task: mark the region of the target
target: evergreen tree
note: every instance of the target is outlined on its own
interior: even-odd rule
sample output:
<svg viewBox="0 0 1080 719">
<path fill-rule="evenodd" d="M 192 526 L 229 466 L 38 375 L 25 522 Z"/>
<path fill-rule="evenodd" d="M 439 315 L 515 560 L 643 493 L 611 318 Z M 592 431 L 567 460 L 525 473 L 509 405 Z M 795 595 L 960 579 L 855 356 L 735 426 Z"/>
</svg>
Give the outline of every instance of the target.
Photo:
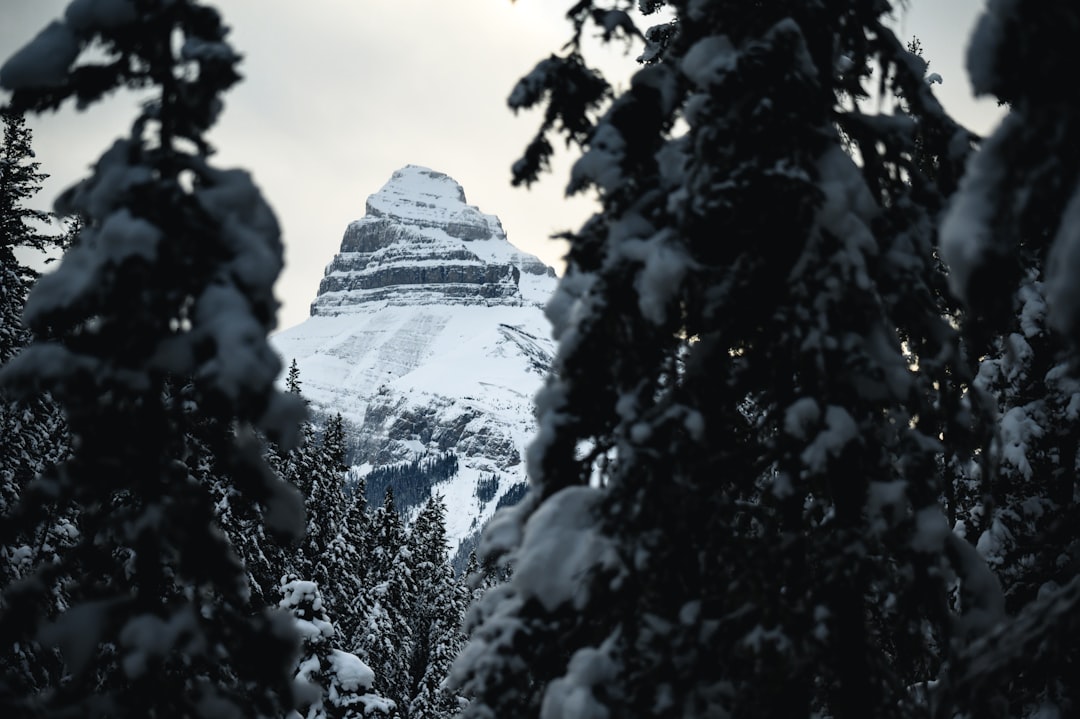
<svg viewBox="0 0 1080 719">
<path fill-rule="evenodd" d="M 388 489 L 382 506 L 375 511 L 370 522 L 370 552 L 362 598 L 359 604 L 365 613 L 353 638 L 353 651 L 376 671 L 377 679 L 376 689 L 404 711 L 409 707 L 410 663 L 414 644 L 413 629 L 409 623 L 415 591 L 411 571 L 410 548 L 405 544 L 406 532 L 395 507 L 393 489 Z"/>
<path fill-rule="evenodd" d="M 551 377 L 538 397 L 539 431 L 528 453 L 531 489 L 522 503 L 492 520 L 480 544 L 487 557 L 505 552 L 515 569 L 506 586 L 487 593 L 454 678 L 472 700 L 465 716 L 556 716 L 572 711 L 615 716 L 905 716 L 922 711 L 914 687 L 936 685 L 955 645 L 986 630 L 1002 615 L 1002 591 L 974 547 L 949 531 L 952 473 L 963 461 L 946 461 L 942 437 L 962 460 L 980 430 L 983 409 L 962 391 L 972 379 L 944 313 L 948 308 L 932 227 L 959 175 L 971 137 L 944 114 L 923 78 L 925 64 L 910 54 L 884 24 L 890 3 L 773 1 L 756 3 L 641 3 L 648 12 L 667 6 L 674 20 L 640 34 L 625 11 L 579 2 L 570 12 L 575 31 L 566 56 L 545 60 L 513 90 L 514 108 L 547 101 L 546 123 L 514 173 L 529 182 L 543 164 L 533 160 L 556 119 L 585 152 L 572 169 L 569 191 L 595 188 L 601 208 L 570 240 L 567 271 L 548 307 L 560 348 Z M 600 115 L 606 83 L 584 65 L 580 42 L 592 23 L 606 35 L 645 36 L 647 64 Z M 866 114 L 859 105 L 877 81 L 893 117 Z M 950 603 L 953 578 L 961 590 L 959 606 Z"/>
<path fill-rule="evenodd" d="M 1072 716 L 1080 708 L 1076 610 L 1080 602 L 1080 535 L 1070 518 L 1078 510 L 1078 391 L 1080 300 L 1075 276 L 1080 261 L 1080 150 L 1077 145 L 1080 95 L 1074 86 L 1059 87 L 1048 73 L 1080 58 L 1072 32 L 1080 25 L 1080 10 L 1071 5 L 1027 2 L 988 2 L 968 48 L 967 64 L 975 94 L 993 96 L 1010 111 L 970 161 L 967 174 L 942 226 L 943 256 L 950 266 L 950 284 L 964 301 L 964 333 L 983 360 L 977 389 L 993 397 L 998 411 L 997 436 L 986 452 L 988 461 L 966 518 L 984 553 L 994 565 L 1005 588 L 1011 620 L 966 648 L 956 660 L 955 700 L 976 715 Z"/>
<path fill-rule="evenodd" d="M 57 244 L 57 238 L 42 234 L 41 227 L 49 218 L 45 213 L 26 207 L 46 177 L 34 160 L 31 133 L 22 117 L 10 111 L 2 111 L 3 144 L 0 148 L 0 366 L 13 358 L 32 338 L 21 322 L 28 291 L 39 273 L 19 261 L 15 250 L 43 250 Z M 46 393 L 19 399 L 0 389 L 0 523 L 13 523 L 24 488 L 34 479 L 51 473 L 68 452 L 66 426 L 60 409 Z M 55 564 L 77 534 L 77 517 L 70 506 L 50 500 L 46 519 L 39 525 L 5 537 L 0 544 L 0 583 L 5 595 L 22 580 L 32 581 L 38 570 Z M 62 669 L 51 654 L 34 643 L 24 643 L 10 654 L 0 655 L 4 679 L 0 681 L 0 695 L 34 693 L 57 681 Z M 50 597 L 43 611 L 52 618 L 67 605 L 66 577 L 55 575 L 50 582 Z M 9 601 L 0 594 L 0 609 Z"/>
<path fill-rule="evenodd" d="M 3 144 L 0 148 L 0 273 L 0 357 L 0 365 L 6 362 L 29 341 L 29 334 L 22 324 L 22 312 L 30 287 L 39 274 L 18 260 L 14 251 L 30 249 L 44 250 L 56 244 L 56 238 L 42 233 L 41 226 L 49 221 L 48 213 L 30 208 L 26 204 L 38 193 L 42 182 L 49 176 L 41 172 L 31 145 L 32 135 L 23 118 L 8 108 L 0 111 L 0 121 L 3 125 Z"/>
<path fill-rule="evenodd" d="M 370 542 L 369 520 L 363 484 L 364 480 L 360 477 L 351 495 L 344 499 L 344 515 L 338 532 L 331 545 L 330 554 L 335 557 L 335 563 L 338 568 L 337 584 L 334 589 L 340 611 L 338 624 L 345 641 L 350 647 L 369 608 L 365 606 L 364 587 L 369 586 Z"/>
<path fill-rule="evenodd" d="M 446 507 L 441 495 L 435 494 L 423 507 L 410 528 L 408 543 L 414 591 L 409 623 L 413 638 L 410 666 L 409 716 L 413 719 L 436 719 L 456 716 L 460 708 L 457 697 L 445 686 L 451 664 L 463 645 L 462 624 L 467 595 L 463 586 L 454 576 L 449 560 L 445 522 Z"/>
<path fill-rule="evenodd" d="M 345 574 L 356 569 L 346 565 L 352 559 L 343 543 L 334 542 L 341 534 L 345 503 L 343 489 L 346 466 L 344 462 L 344 434 L 342 417 L 338 413 L 328 421 L 317 447 L 311 469 L 310 488 L 306 501 L 308 524 L 303 544 L 304 564 L 310 567 L 310 576 L 328 590 L 324 593 L 330 610 L 338 617 L 347 610 L 346 600 L 339 592 L 347 582 Z"/>
<path fill-rule="evenodd" d="M 73 547 L 31 581 L 8 589 L 0 622 L 0 646 L 8 648 L 38 639 L 62 651 L 66 681 L 30 698 L 3 690 L 4 714 L 25 715 L 32 710 L 93 716 L 277 715 L 290 692 L 288 632 L 273 615 L 252 611 L 243 571 L 214 520 L 213 493 L 198 473 L 209 464 L 251 503 L 265 507 L 268 525 L 286 535 L 297 532 L 300 506 L 294 493 L 271 476 L 259 454 L 253 427 L 287 443 L 301 408 L 275 393 L 272 384 L 281 366 L 266 342 L 277 306 L 271 288 L 283 260 L 276 219 L 245 172 L 214 169 L 204 137 L 221 107 L 221 94 L 240 78 L 219 13 L 192 0 L 94 5 L 78 2 L 0 68 L 0 82 L 11 91 L 15 110 L 54 110 L 71 96 L 83 106 L 120 87 L 156 88 L 128 137 L 117 141 L 98 161 L 91 177 L 67 191 L 58 203 L 60 214 L 82 216 L 85 226 L 57 269 L 37 282 L 22 314 L 34 340 L 0 374 L 5 391 L 27 393 L 47 389 L 64 406 L 72 438 L 73 455 L 54 475 L 26 487 L 18 514 L 3 525 L 0 543 L 47 523 L 51 504 L 69 504 L 77 510 L 81 531 Z M 50 578 L 72 575 L 71 604 L 45 625 Z M 73 68 L 80 49 L 93 43 L 99 58 Z"/>
<path fill-rule="evenodd" d="M 314 582 L 291 578 L 282 578 L 280 606 L 291 612 L 302 641 L 300 657 L 296 664 L 294 681 L 298 686 L 299 708 L 289 715 L 287 719 L 357 719 L 370 716 L 394 716 L 394 703 L 371 692 L 375 673 L 354 655 L 336 648 L 338 633 L 326 612 L 318 587 Z"/>
</svg>

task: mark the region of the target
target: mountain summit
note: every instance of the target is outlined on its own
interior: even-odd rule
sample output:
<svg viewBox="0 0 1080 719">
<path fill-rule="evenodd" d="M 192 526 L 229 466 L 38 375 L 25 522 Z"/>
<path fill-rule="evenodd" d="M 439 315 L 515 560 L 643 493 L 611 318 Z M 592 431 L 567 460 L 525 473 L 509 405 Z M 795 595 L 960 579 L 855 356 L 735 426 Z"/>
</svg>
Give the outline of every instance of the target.
<svg viewBox="0 0 1080 719">
<path fill-rule="evenodd" d="M 360 474 L 367 474 L 370 499 L 380 502 L 387 483 L 395 487 L 399 507 L 423 499 L 431 485 L 446 498 L 448 537 L 455 543 L 477 532 L 498 505 L 520 495 L 525 488 L 524 449 L 534 434 L 533 398 L 549 368 L 555 346 L 542 308 L 556 286 L 554 270 L 510 244 L 498 219 L 467 204 L 462 186 L 445 174 L 411 164 L 395 172 L 388 182 L 367 200 L 365 216 L 347 225 L 339 252 L 328 265 L 309 319 L 270 338 L 286 365 L 296 360 L 304 393 L 317 417 L 341 412 L 349 428 L 350 459 Z M 456 469 L 451 473 L 445 460 L 453 454 Z"/>
<path fill-rule="evenodd" d="M 409 165 L 397 171 L 379 191 L 368 198 L 364 217 L 351 223 L 345 232 L 339 253 L 328 266 L 311 309 L 311 315 L 331 315 L 370 309 L 373 304 L 401 305 L 443 303 L 463 305 L 517 305 L 544 300 L 531 291 L 537 283 L 527 280 L 523 288 L 521 276 L 554 277 L 554 272 L 533 256 L 519 251 L 510 244 L 497 217 L 483 213 L 466 202 L 464 189 L 449 176 L 421 166 Z M 549 292 L 550 282 L 540 282 L 539 292 Z"/>
</svg>

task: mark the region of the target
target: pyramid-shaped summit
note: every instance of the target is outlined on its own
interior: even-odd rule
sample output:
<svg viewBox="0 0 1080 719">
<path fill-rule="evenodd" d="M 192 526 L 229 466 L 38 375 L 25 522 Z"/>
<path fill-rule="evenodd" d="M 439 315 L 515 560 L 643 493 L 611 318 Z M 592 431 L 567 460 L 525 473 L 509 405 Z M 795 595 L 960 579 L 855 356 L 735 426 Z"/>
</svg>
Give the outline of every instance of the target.
<svg viewBox="0 0 1080 719">
<path fill-rule="evenodd" d="M 555 272 L 533 256 L 519 251 L 508 242 L 499 219 L 468 204 L 462 186 L 444 173 L 416 165 L 408 165 L 394 172 L 389 181 L 366 201 L 366 215 L 347 226 L 339 252 L 327 267 L 311 310 L 311 315 L 332 315 L 370 309 L 376 305 L 449 304 L 515 305 L 547 299 L 533 296 L 527 276 L 553 277 Z M 550 290 L 550 281 L 542 283 L 545 294 Z"/>
</svg>

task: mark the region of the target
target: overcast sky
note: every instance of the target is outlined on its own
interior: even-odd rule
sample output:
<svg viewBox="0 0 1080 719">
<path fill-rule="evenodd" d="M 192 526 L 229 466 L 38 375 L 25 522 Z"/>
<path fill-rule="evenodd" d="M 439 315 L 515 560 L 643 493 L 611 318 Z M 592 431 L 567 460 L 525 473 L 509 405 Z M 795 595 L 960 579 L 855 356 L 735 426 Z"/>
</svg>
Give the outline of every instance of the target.
<svg viewBox="0 0 1080 719">
<path fill-rule="evenodd" d="M 564 152 L 554 174 L 529 190 L 509 186 L 509 168 L 537 127 L 538 118 L 528 113 L 514 116 L 505 100 L 517 79 L 562 45 L 570 34 L 562 15 L 574 0 L 221 0 L 215 3 L 232 29 L 231 42 L 245 58 L 240 68 L 246 79 L 225 96 L 226 109 L 209 139 L 218 149 L 217 166 L 249 169 L 279 217 L 286 245 L 286 267 L 275 289 L 282 306 L 278 325 L 285 328 L 305 319 L 325 267 L 337 250 L 347 223 L 363 215 L 365 198 L 383 185 L 395 169 L 407 164 L 424 165 L 451 175 L 463 185 L 469 202 L 500 217 L 512 243 L 561 270 L 562 243 L 548 239 L 553 233 L 577 226 L 592 208 L 589 197 L 568 200 L 563 196 L 568 158 Z M 991 130 L 1001 114 L 993 101 L 973 101 L 964 67 L 964 51 L 982 0 L 910 0 L 896 18 L 896 30 L 903 40 L 918 35 L 932 70 L 945 78 L 935 91 L 958 120 L 980 134 Z M 51 175 L 36 203 L 47 209 L 60 191 L 81 178 L 115 138 L 126 134 L 136 113 L 136 99 L 123 93 L 80 114 L 71 106 L 30 121 L 41 169 Z M 68 0 L 1 0 L 0 63 L 65 9 Z M 604 60 L 605 68 L 632 67 L 632 55 L 612 54 Z"/>
</svg>

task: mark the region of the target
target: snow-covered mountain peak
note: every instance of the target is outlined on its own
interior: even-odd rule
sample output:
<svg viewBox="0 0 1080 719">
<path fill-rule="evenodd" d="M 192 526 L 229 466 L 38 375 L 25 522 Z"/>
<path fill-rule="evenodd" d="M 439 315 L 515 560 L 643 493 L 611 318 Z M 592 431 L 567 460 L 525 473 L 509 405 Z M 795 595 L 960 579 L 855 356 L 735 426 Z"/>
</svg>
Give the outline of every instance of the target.
<svg viewBox="0 0 1080 719">
<path fill-rule="evenodd" d="M 448 175 L 425 167 L 408 165 L 394 172 L 389 181 L 367 199 L 365 216 L 351 223 L 346 229 L 338 255 L 329 264 L 310 312 L 314 315 L 333 315 L 371 309 L 372 305 L 425 305 L 439 303 L 493 306 L 543 303 L 548 297 L 554 271 L 532 255 L 521 252 L 509 243 L 498 218 L 466 203 L 464 189 Z M 545 281 L 523 280 L 523 276 L 542 277 Z"/>
<path fill-rule="evenodd" d="M 447 532 L 454 543 L 475 535 L 499 505 L 518 498 L 525 488 L 524 449 L 535 431 L 532 400 L 551 364 L 555 346 L 542 308 L 557 285 L 553 269 L 509 243 L 497 218 L 465 203 L 465 192 L 447 175 L 411 164 L 399 170 L 368 201 L 367 214 L 347 227 L 338 253 L 329 264 L 309 319 L 270 338 L 286 365 L 296 360 L 304 393 L 318 417 L 341 413 L 349 428 L 350 459 L 367 477 L 376 502 L 392 474 L 400 506 L 411 506 L 433 481 L 448 505 Z M 452 477 L 425 477 L 423 468 L 449 455 L 457 459 Z"/>
<path fill-rule="evenodd" d="M 393 173 L 389 181 L 377 192 L 367 197 L 366 214 L 376 216 L 394 216 L 401 220 L 423 222 L 428 221 L 443 222 L 445 218 L 469 209 L 476 210 L 467 205 L 464 191 L 460 184 L 446 174 L 419 165 L 407 165 Z"/>
</svg>

